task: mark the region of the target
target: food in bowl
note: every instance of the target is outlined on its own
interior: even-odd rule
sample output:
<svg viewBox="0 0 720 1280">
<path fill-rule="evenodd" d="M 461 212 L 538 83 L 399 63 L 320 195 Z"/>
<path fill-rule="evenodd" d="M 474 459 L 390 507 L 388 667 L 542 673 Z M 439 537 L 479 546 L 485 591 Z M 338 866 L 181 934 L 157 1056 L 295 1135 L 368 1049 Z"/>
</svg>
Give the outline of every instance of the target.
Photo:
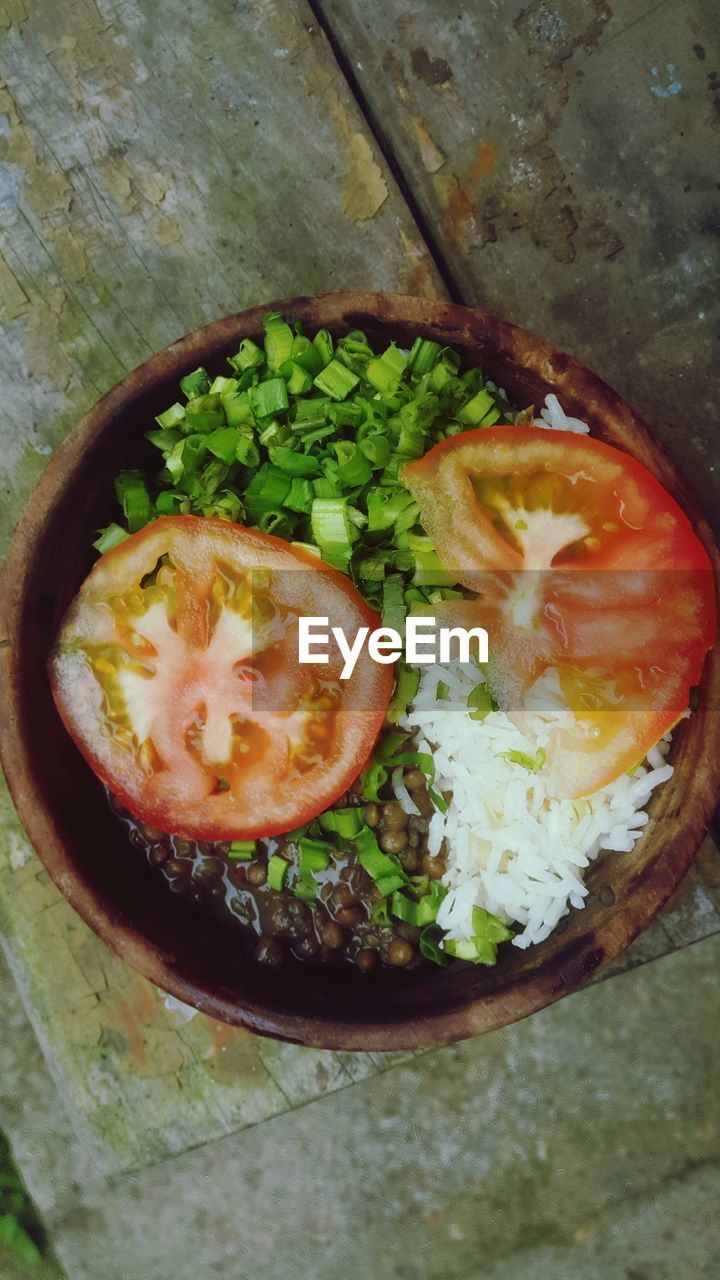
<svg viewBox="0 0 720 1280">
<path fill-rule="evenodd" d="M 147 434 L 165 461 L 154 487 L 137 471 L 121 473 L 116 486 L 125 521 L 102 530 L 95 545 L 102 555 L 66 616 L 50 667 L 56 700 L 68 729 L 110 791 L 132 836 L 178 891 L 234 920 L 260 963 L 276 969 L 289 954 L 313 962 L 349 960 L 360 970 L 460 961 L 493 964 L 501 942 L 524 946 L 542 940 L 583 897 L 582 869 L 602 848 L 631 849 L 642 828 L 649 791 L 668 777 L 667 734 L 685 710 L 715 632 L 710 563 L 685 516 L 652 476 L 628 455 L 587 438 L 587 425 L 566 418 L 552 396 L 537 419 L 531 406 L 515 406 L 476 369 L 461 371 L 457 354 L 428 339 L 376 353 L 357 330 L 335 342 L 327 330 L 308 338 L 278 315 L 270 315 L 262 347 L 246 338 L 230 361 L 231 376 L 196 370 L 181 380 L 182 395 Z M 345 686 L 337 666 L 301 672 L 294 641 L 299 616 L 338 609 L 349 619 L 401 631 L 408 611 L 467 621 L 490 618 L 494 645 L 487 671 L 469 661 L 440 669 L 360 662 Z"/>
</svg>

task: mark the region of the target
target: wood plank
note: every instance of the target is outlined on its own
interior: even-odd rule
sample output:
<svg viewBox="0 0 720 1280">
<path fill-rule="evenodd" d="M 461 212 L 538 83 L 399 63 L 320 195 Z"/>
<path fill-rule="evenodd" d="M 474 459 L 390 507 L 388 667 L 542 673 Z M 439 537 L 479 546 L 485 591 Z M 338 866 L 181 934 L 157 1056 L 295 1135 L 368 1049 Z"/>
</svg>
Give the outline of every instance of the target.
<svg viewBox="0 0 720 1280">
<path fill-rule="evenodd" d="M 128 370 L 161 346 L 211 318 L 280 296 L 350 287 L 438 294 L 442 286 L 421 238 L 304 1 L 204 4 L 71 0 L 62 6 L 15 4 L 3 17 L 0 135 L 3 151 L 1 260 L 3 420 L 0 430 L 0 536 L 5 541 L 45 460 L 81 412 Z M 108 1169 L 144 1164 L 256 1122 L 391 1065 L 395 1057 L 357 1060 L 269 1043 L 166 1004 L 162 995 L 115 958 L 68 909 L 32 852 L 4 792 L 0 801 L 0 918 L 5 946 L 64 1098 Z"/>
<path fill-rule="evenodd" d="M 442 285 L 413 222 L 307 8 L 300 0 L 213 5 L 168 1 L 160 8 L 148 0 L 70 0 L 59 10 L 16 4 L 7 12 L 0 113 L 6 119 L 0 283 L 4 310 L 1 536 L 6 537 L 48 453 L 63 437 L 75 418 L 125 370 L 168 341 L 215 315 L 270 297 L 348 286 L 440 293 Z M 107 1169 L 118 1170 L 144 1164 L 241 1128 L 387 1067 L 405 1055 L 337 1055 L 271 1044 L 173 1006 L 104 948 L 62 901 L 32 852 L 3 793 L 0 803 L 0 919 L 6 948 L 64 1099 Z M 461 249 L 470 227 L 450 186 L 437 207 L 455 247 L 454 269 L 476 286 L 475 254 Z M 634 964 L 697 937 L 697 916 L 671 933 L 659 924 L 626 954 Z M 412 124 L 400 84 L 398 101 L 430 178 L 453 175 L 427 125 Z M 417 75 L 441 104 L 444 69 L 433 55 L 415 57 Z M 496 267 L 487 277 L 501 299 L 502 272 Z M 388 19 L 365 3 L 370 26 Z M 468 173 L 480 145 L 471 139 Z M 470 179 L 459 166 L 458 190 Z M 432 40 L 442 38 L 438 18 Z"/>
<path fill-rule="evenodd" d="M 707 513 L 720 528 L 720 469 L 717 442 L 717 384 L 720 373 L 718 267 L 717 171 L 720 34 L 714 0 L 692 0 L 680 5 L 647 0 L 553 0 L 496 0 L 491 4 L 452 7 L 439 0 L 409 7 L 370 0 L 350 7 L 341 0 L 317 0 L 377 127 L 390 147 L 454 277 L 458 296 L 533 330 L 594 368 L 651 422 L 703 497 Z"/>
<path fill-rule="evenodd" d="M 267 299 L 348 287 L 419 293 L 442 291 L 431 259 L 304 0 L 253 0 L 249 3 L 112 3 L 108 0 L 71 0 L 65 5 L 20 6 L 8 12 L 0 62 L 4 165 L 0 270 L 4 311 L 3 368 L 9 384 L 7 438 L 0 461 L 1 537 L 6 538 L 45 460 L 79 415 L 127 370 L 179 335 L 209 320 Z"/>
</svg>

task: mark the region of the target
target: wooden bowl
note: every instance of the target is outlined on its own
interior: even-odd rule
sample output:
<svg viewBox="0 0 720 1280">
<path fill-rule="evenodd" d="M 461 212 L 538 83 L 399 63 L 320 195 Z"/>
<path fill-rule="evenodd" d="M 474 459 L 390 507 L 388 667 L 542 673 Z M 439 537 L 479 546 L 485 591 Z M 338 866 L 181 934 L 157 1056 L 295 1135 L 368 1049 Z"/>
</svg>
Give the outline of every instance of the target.
<svg viewBox="0 0 720 1280">
<path fill-rule="evenodd" d="M 291 963 L 278 974 L 265 975 L 243 960 L 232 933 L 175 895 L 127 843 L 126 833 L 110 812 L 105 794 L 64 731 L 50 695 L 45 662 L 60 619 L 92 563 L 93 532 L 113 517 L 113 479 L 121 467 L 158 465 L 142 434 L 155 415 L 175 399 L 178 379 L 200 363 L 217 373 L 243 337 L 261 335 L 264 306 L 218 321 L 174 343 L 125 378 L 92 409 L 53 457 L 18 525 L 0 581 L 0 659 L 5 709 L 0 735 L 0 754 L 19 815 L 49 874 L 83 919 L 120 955 L 155 984 L 206 1013 L 256 1032 L 319 1047 L 358 1050 L 409 1048 L 453 1042 L 515 1021 L 576 989 L 644 929 L 683 877 L 704 835 L 720 786 L 720 661 L 717 648 L 706 661 L 699 708 L 675 733 L 672 751 L 676 774 L 652 798 L 648 828 L 632 854 L 608 854 L 589 868 L 587 908 L 570 913 L 565 931 L 526 951 L 505 947 L 496 969 L 461 965 L 410 973 L 386 971 L 360 976 L 349 966 L 317 967 Z M 718 570 L 720 562 L 710 531 L 674 467 L 642 421 L 620 397 L 582 366 L 528 333 L 482 312 L 410 297 L 343 294 L 274 302 L 271 309 L 300 318 L 308 331 L 327 326 L 336 336 L 361 327 L 381 346 L 392 338 L 406 344 L 418 334 L 459 348 L 464 360 L 479 365 L 520 404 L 540 404 L 547 392 L 556 392 L 567 412 L 588 421 L 594 435 L 634 454 L 654 473 L 690 515 Z"/>
</svg>

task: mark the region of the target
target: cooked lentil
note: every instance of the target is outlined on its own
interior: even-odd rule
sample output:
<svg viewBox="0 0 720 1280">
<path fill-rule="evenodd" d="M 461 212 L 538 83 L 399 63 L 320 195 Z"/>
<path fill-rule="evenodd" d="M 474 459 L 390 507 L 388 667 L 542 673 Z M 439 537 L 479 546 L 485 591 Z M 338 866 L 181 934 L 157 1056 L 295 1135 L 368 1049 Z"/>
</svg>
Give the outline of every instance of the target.
<svg viewBox="0 0 720 1280">
<path fill-rule="evenodd" d="M 375 920 L 372 915 L 380 900 L 375 884 L 359 863 L 353 846 L 335 853 L 327 870 L 317 874 L 317 900 L 308 903 L 293 894 L 292 870 L 288 886 L 279 892 L 267 885 L 268 863 L 273 853 L 285 858 L 294 869 L 298 847 L 289 836 L 257 841 L 253 858 L 247 862 L 231 859 L 229 842 L 207 843 L 164 834 L 153 827 L 137 822 L 111 800 L 114 809 L 126 824 L 131 843 L 144 851 L 149 863 L 167 879 L 169 889 L 239 927 L 257 965 L 270 970 L 280 968 L 291 954 L 299 961 L 317 963 L 351 962 L 360 973 L 384 966 L 413 969 L 425 963 L 418 949 L 420 930 L 391 916 Z M 432 858 L 427 851 L 428 820 L 434 808 L 422 770 L 406 767 L 403 778 L 421 814 L 408 814 L 393 797 L 363 804 L 356 785 L 333 806 L 337 809 L 362 805 L 364 822 L 374 830 L 381 850 L 397 856 L 408 875 L 421 872 L 433 879 L 441 877 L 445 868 L 444 851 Z"/>
</svg>

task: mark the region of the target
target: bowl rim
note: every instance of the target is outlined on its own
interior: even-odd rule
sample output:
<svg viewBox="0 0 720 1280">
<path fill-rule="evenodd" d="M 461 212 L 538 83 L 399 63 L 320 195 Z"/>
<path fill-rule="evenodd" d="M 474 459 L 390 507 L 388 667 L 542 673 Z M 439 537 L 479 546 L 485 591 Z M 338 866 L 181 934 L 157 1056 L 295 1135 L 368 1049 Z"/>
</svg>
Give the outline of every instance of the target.
<svg viewBox="0 0 720 1280">
<path fill-rule="evenodd" d="M 174 970 L 171 958 L 133 927 L 113 916 L 73 867 L 51 813 L 36 803 L 30 760 L 20 730 L 19 647 L 11 642 L 21 625 L 29 567 L 44 526 L 78 460 L 120 411 L 147 392 L 157 380 L 179 374 L 193 360 L 211 360 L 243 336 L 262 330 L 262 316 L 270 310 L 301 316 L 307 308 L 322 309 L 328 329 L 336 322 L 374 320 L 385 327 L 419 325 L 440 330 L 451 345 L 453 328 L 490 346 L 499 360 L 511 360 L 539 378 L 562 400 L 586 401 L 617 421 L 632 436 L 632 453 L 658 477 L 689 515 L 714 564 L 716 583 L 720 580 L 720 557 L 710 528 L 674 464 L 644 422 L 617 393 L 584 366 L 535 335 L 479 309 L 448 302 L 396 294 L 329 293 L 281 300 L 218 319 L 169 344 L 120 380 L 79 421 L 53 455 L 30 496 L 14 531 L 0 576 L 0 674 L 7 711 L 0 723 L 0 759 L 17 812 L 35 849 L 57 887 L 83 920 L 120 956 L 157 987 L 206 1014 L 263 1035 L 318 1048 L 350 1050 L 383 1050 L 439 1046 L 502 1027 L 541 1009 L 576 989 L 613 960 L 649 923 L 683 878 L 702 841 L 720 791 L 720 716 L 714 715 L 710 723 L 711 785 L 697 799 L 694 811 L 669 855 L 657 857 L 619 905 L 586 935 L 510 986 L 447 1008 L 381 1022 L 270 1012 L 257 1003 L 244 1006 L 218 992 L 202 989 Z M 720 657 L 717 644 L 707 658 L 702 683 L 720 693 Z"/>
</svg>

